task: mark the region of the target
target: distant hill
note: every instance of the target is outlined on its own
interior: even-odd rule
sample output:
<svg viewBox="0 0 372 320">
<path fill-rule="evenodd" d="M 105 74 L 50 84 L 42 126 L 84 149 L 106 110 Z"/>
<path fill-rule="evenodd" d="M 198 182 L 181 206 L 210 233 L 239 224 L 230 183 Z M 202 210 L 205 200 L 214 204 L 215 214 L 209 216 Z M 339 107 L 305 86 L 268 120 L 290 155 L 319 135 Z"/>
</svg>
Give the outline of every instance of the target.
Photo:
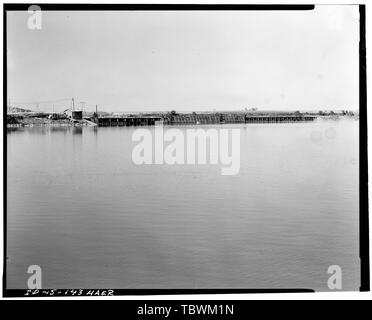
<svg viewBox="0 0 372 320">
<path fill-rule="evenodd" d="M 8 106 L 7 109 L 7 113 L 15 113 L 28 112 L 32 112 L 32 110 L 26 109 L 15 107 Z"/>
</svg>

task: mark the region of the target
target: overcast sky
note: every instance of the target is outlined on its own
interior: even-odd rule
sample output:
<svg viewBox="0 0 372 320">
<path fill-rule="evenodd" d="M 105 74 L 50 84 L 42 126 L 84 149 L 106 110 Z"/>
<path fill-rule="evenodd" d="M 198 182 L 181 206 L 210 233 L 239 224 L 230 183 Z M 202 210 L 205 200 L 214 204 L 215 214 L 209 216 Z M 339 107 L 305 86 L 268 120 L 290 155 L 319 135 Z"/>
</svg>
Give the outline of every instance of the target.
<svg viewBox="0 0 372 320">
<path fill-rule="evenodd" d="M 42 12 L 42 30 L 30 30 L 27 26 L 28 12 L 8 12 L 8 96 L 13 102 L 43 101 L 74 97 L 77 103 L 87 101 L 87 109 L 93 110 L 96 103 L 103 111 L 137 111 L 176 110 L 180 111 L 235 110 L 254 107 L 264 110 L 358 109 L 358 62 L 359 16 L 357 6 L 318 6 L 312 11 L 186 11 L 160 12 L 156 11 L 80 12 Z M 68 102 L 54 104 L 56 109 L 70 106 Z M 41 109 L 51 108 L 50 104 L 40 104 Z"/>
</svg>

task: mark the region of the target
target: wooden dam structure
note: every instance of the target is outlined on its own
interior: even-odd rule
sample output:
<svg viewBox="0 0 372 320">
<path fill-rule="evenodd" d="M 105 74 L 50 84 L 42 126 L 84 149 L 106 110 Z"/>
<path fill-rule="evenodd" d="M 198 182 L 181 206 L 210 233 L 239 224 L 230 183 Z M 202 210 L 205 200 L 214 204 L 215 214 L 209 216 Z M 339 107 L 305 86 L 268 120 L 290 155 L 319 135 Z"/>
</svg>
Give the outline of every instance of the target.
<svg viewBox="0 0 372 320">
<path fill-rule="evenodd" d="M 145 116 L 131 117 L 122 117 L 116 116 L 118 117 L 95 117 L 90 120 L 95 123 L 99 126 L 105 127 L 110 126 L 108 127 L 115 126 L 150 126 L 155 125 L 156 121 L 160 121 L 164 118 L 160 117 Z"/>
<path fill-rule="evenodd" d="M 259 115 L 226 113 L 226 114 L 194 114 L 183 114 L 151 116 L 137 115 L 139 116 L 108 116 L 98 117 L 96 114 L 89 120 L 101 127 L 144 126 L 152 126 L 158 123 L 162 123 L 166 125 L 189 125 L 212 124 L 223 124 L 246 123 L 271 123 L 312 121 L 318 117 L 312 115 L 280 114 L 271 114 Z"/>
</svg>

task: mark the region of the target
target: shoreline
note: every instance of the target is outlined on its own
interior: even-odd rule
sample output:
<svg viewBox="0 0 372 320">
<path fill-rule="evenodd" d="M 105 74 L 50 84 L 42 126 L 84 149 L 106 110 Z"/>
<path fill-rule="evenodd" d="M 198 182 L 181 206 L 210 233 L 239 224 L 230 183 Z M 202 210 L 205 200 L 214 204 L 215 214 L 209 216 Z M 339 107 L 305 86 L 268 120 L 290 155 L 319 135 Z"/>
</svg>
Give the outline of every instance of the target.
<svg viewBox="0 0 372 320">
<path fill-rule="evenodd" d="M 42 122 L 38 121 L 32 122 L 33 121 L 25 123 L 7 123 L 7 128 L 22 128 L 45 127 L 67 127 L 65 128 L 72 127 L 91 127 L 93 126 L 86 123 L 75 123 L 71 121 L 62 123 L 60 122 Z M 193 125 L 197 126 L 208 125 L 218 125 L 241 124 L 256 124 L 271 123 L 269 124 L 278 123 L 289 123 L 308 122 L 312 121 L 283 121 L 281 122 L 245 122 L 223 123 L 185 123 L 163 124 L 169 126 L 176 126 Z M 345 119 L 354 120 L 359 120 L 359 117 L 353 116 L 346 116 L 334 117 L 323 116 L 315 118 L 315 121 L 337 121 Z M 151 125 L 137 125 L 140 126 L 153 126 Z M 97 127 L 105 127 L 103 126 L 94 125 Z"/>
<path fill-rule="evenodd" d="M 315 121 L 316 120 L 337 120 L 345 118 L 354 119 L 359 119 L 359 115 L 352 113 L 332 113 L 328 114 L 311 112 L 262 112 L 258 111 L 254 112 L 230 112 L 222 113 L 218 112 L 202 113 L 177 113 L 173 111 L 166 114 L 149 113 L 125 114 L 103 113 L 84 113 L 80 112 L 80 118 L 74 118 L 70 115 L 57 113 L 17 113 L 7 114 L 7 128 L 28 127 L 73 127 L 96 126 L 139 126 L 154 125 L 158 120 L 165 125 L 194 125 L 217 124 L 252 123 L 279 123 L 284 122 L 289 123 Z"/>
</svg>

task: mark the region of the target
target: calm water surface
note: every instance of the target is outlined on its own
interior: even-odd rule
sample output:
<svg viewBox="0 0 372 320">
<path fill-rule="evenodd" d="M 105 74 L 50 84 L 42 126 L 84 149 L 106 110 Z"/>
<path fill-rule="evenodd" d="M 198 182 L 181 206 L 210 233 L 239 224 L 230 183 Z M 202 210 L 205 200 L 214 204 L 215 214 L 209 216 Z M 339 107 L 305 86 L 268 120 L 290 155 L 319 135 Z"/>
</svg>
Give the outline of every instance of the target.
<svg viewBox="0 0 372 320">
<path fill-rule="evenodd" d="M 343 272 L 343 290 L 355 290 L 359 289 L 358 176 L 358 121 L 350 120 L 306 123 L 226 125 L 222 128 L 241 128 L 241 166 L 239 174 L 234 176 L 222 176 L 218 165 L 154 165 L 138 166 L 132 162 L 131 155 L 134 144 L 131 139 L 134 128 L 23 128 L 8 131 L 8 207 L 7 288 L 27 288 L 28 265 L 37 264 L 43 269 L 43 288 L 307 288 L 327 291 L 328 265 L 339 265 Z"/>
</svg>

